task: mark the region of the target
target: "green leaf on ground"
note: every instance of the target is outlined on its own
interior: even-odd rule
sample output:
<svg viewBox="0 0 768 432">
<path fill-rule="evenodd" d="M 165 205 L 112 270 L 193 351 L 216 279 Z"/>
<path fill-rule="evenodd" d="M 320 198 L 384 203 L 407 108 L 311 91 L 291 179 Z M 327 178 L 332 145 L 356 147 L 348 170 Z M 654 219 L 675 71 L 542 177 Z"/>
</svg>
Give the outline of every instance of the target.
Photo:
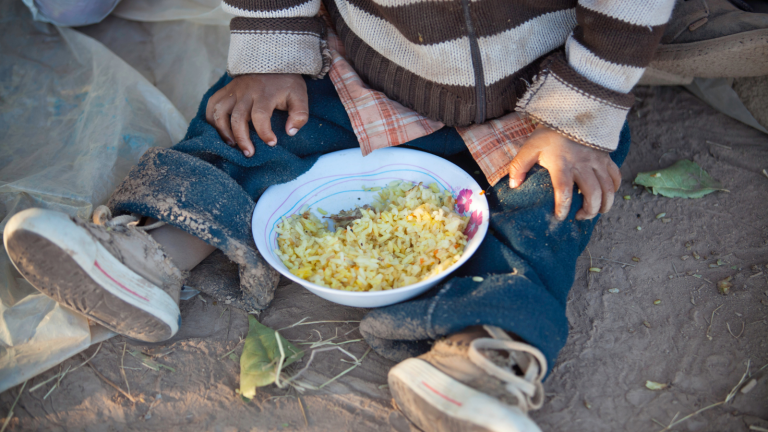
<svg viewBox="0 0 768 432">
<path fill-rule="evenodd" d="M 276 374 L 290 364 L 302 358 L 304 352 L 279 335 L 285 357 L 281 364 L 281 355 L 276 336 L 276 331 L 258 322 L 254 317 L 249 315 L 249 330 L 244 343 L 243 351 L 240 357 L 240 395 L 250 399 L 255 396 L 256 388 L 266 386 L 275 382 Z"/>
<path fill-rule="evenodd" d="M 681 160 L 665 169 L 647 172 L 638 174 L 634 182 L 651 190 L 654 195 L 660 194 L 666 197 L 699 198 L 716 191 L 724 191 L 722 184 L 713 178 L 696 163 L 688 160 Z"/>
</svg>

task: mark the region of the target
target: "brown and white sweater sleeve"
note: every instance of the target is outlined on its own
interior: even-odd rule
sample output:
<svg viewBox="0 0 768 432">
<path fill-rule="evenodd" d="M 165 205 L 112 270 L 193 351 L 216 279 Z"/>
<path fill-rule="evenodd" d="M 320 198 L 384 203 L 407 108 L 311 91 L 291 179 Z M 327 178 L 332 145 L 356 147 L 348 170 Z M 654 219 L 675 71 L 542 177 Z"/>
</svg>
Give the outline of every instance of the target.
<svg viewBox="0 0 768 432">
<path fill-rule="evenodd" d="M 327 48 L 324 23 L 317 15 L 322 0 L 223 0 L 222 5 L 223 10 L 236 16 L 230 22 L 231 36 L 228 57 L 228 73 L 232 76 L 257 73 L 284 73 L 303 74 L 321 78 L 328 71 L 330 64 L 330 54 Z"/>
<path fill-rule="evenodd" d="M 575 141 L 600 150 L 611 151 L 616 149 L 626 116 L 634 101 L 634 97 L 630 92 L 652 59 L 674 5 L 674 0 L 579 0 L 576 11 L 577 26 L 566 42 L 565 56 L 557 53 L 544 61 L 539 74 L 518 104 L 518 110 Z"/>
</svg>

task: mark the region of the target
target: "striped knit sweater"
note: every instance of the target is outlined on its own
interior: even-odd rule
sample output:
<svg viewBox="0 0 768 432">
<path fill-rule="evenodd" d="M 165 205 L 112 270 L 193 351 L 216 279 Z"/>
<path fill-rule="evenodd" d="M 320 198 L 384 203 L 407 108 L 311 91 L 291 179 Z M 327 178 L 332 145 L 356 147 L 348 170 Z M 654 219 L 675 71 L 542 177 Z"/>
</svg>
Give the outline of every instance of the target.
<svg viewBox="0 0 768 432">
<path fill-rule="evenodd" d="M 674 0 L 323 0 L 334 26 L 345 46 L 348 60 L 371 87 L 421 114 L 452 126 L 464 126 L 489 120 L 517 110 L 577 142 L 606 151 L 616 149 L 620 131 L 634 99 L 630 92 L 650 62 L 672 11 Z M 223 9 L 237 16 L 232 20 L 228 70 L 232 76 L 253 73 L 296 73 L 321 77 L 329 68 L 329 56 L 324 39 L 324 22 L 318 16 L 321 0 L 223 0 Z"/>
</svg>

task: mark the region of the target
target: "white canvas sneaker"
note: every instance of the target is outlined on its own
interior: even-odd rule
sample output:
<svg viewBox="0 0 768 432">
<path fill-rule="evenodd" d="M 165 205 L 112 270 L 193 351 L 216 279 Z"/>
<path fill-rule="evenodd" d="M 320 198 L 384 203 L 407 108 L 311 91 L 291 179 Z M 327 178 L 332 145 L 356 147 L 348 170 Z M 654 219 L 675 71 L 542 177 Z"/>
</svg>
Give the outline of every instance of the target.
<svg viewBox="0 0 768 432">
<path fill-rule="evenodd" d="M 483 326 L 490 337 L 476 338 L 466 343 L 447 340 L 438 340 L 429 352 L 419 357 L 403 361 L 390 370 L 388 377 L 390 390 L 399 408 L 409 420 L 425 432 L 493 431 L 498 432 L 540 432 L 539 427 L 526 415 L 529 410 L 540 408 L 543 403 L 544 392 L 541 382 L 546 373 L 546 359 L 539 350 L 525 343 L 513 341 L 504 331 L 496 327 Z"/>
<path fill-rule="evenodd" d="M 38 209 L 29 209 L 16 214 L 8 221 L 3 234 L 4 245 L 15 267 L 37 289 L 63 305 L 82 314 L 116 332 L 134 339 L 147 342 L 157 342 L 169 339 L 178 331 L 181 320 L 178 304 L 183 275 L 165 254 L 158 243 L 139 227 L 135 227 L 137 218 L 123 215 L 112 220 L 106 207 L 101 206 L 93 216 L 102 224 L 88 223 L 54 211 Z"/>
</svg>

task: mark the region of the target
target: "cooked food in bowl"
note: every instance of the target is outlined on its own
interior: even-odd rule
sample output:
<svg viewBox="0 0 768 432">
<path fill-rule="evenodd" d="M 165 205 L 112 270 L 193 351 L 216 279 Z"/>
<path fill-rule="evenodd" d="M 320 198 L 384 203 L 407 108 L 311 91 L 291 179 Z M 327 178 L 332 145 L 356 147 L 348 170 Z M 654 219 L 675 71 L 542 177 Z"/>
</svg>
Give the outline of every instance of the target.
<svg viewBox="0 0 768 432">
<path fill-rule="evenodd" d="M 278 248 L 277 255 L 292 274 L 318 285 L 345 291 L 378 291 L 394 289 L 422 281 L 447 269 L 459 260 L 467 243 L 467 237 L 464 233 L 470 217 L 463 217 L 454 210 L 455 200 L 449 191 L 441 191 L 434 182 L 427 187 L 400 181 L 393 181 L 379 192 L 371 204 L 320 218 L 304 207 L 299 214 L 283 218 L 276 228 Z M 319 215 L 328 214 L 323 209 L 317 208 Z"/>
</svg>

